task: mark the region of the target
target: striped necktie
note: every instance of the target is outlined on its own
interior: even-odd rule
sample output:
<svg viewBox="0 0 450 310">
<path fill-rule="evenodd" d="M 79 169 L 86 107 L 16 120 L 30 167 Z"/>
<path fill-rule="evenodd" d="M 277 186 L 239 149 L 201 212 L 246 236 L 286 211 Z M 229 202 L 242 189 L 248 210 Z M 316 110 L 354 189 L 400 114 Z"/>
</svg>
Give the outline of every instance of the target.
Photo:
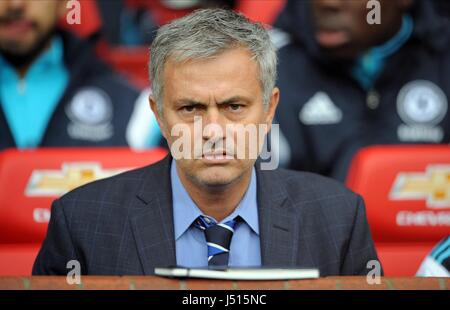
<svg viewBox="0 0 450 310">
<path fill-rule="evenodd" d="M 208 249 L 208 266 L 227 266 L 228 264 L 230 245 L 231 241 L 237 221 L 237 219 L 231 220 L 224 223 L 218 223 L 213 219 L 209 217 L 201 215 L 203 216 L 199 216 L 195 222 L 195 226 L 203 231 L 204 231 Z"/>
</svg>

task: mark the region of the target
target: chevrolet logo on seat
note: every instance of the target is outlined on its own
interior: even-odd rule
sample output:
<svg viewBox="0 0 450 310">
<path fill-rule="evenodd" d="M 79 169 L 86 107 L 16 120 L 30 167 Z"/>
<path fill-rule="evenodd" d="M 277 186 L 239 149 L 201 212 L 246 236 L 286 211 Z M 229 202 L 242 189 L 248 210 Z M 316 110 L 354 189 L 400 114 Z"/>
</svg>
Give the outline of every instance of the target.
<svg viewBox="0 0 450 310">
<path fill-rule="evenodd" d="M 428 208 L 436 209 L 445 208 L 450 208 L 450 165 L 429 165 L 425 172 L 403 172 L 398 174 L 390 193 L 390 200 L 425 200 Z"/>
<path fill-rule="evenodd" d="M 25 191 L 25 195 L 30 197 L 41 196 L 54 196 L 58 197 L 78 187 L 93 181 L 109 177 L 130 169 L 132 168 L 108 169 L 103 169 L 100 163 L 85 162 L 83 163 L 75 163 L 63 163 L 61 170 L 37 170 L 33 171 Z"/>
</svg>

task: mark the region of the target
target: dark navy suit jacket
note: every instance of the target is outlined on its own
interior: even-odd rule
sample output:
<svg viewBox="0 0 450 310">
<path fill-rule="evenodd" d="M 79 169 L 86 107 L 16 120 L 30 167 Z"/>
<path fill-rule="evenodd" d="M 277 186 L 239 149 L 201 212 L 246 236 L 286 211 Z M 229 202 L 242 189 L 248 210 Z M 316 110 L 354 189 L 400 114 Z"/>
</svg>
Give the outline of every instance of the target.
<svg viewBox="0 0 450 310">
<path fill-rule="evenodd" d="M 156 164 L 88 184 L 69 193 L 54 202 L 47 235 L 33 268 L 33 275 L 65 275 L 69 271 L 66 267 L 68 260 L 80 261 L 82 274 L 109 275 L 132 275 L 153 274 L 155 267 L 176 265 L 176 259 L 170 174 L 171 157 L 167 157 Z M 262 171 L 257 163 L 257 190 L 262 266 L 317 267 L 322 276 L 335 275 L 360 275 L 368 273 L 367 262 L 377 258 L 366 217 L 364 203 L 361 197 L 355 194 L 336 181 L 313 174 L 284 170 Z"/>
</svg>

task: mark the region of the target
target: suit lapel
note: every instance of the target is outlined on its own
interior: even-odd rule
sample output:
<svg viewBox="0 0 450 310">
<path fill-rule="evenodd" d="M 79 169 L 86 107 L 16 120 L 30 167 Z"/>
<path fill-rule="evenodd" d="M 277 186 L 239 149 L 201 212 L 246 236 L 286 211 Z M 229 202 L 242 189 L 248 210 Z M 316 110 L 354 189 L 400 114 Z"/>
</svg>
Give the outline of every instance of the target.
<svg viewBox="0 0 450 310">
<path fill-rule="evenodd" d="M 285 180 L 282 180 L 276 172 L 272 171 L 263 171 L 259 169 L 260 163 L 256 163 L 258 195 L 258 207 L 260 230 L 260 236 L 262 263 L 263 266 L 272 266 L 286 267 L 296 265 L 299 240 L 299 229 L 296 218 L 284 186 Z"/>
<path fill-rule="evenodd" d="M 176 265 L 175 243 L 173 223 L 172 196 L 169 170 L 172 157 L 168 156 L 150 170 L 137 194 L 131 207 L 133 214 L 130 219 L 133 233 L 137 246 L 139 257 L 145 274 L 153 274 L 155 266 L 163 266 Z"/>
<path fill-rule="evenodd" d="M 172 158 L 168 156 L 149 171 L 131 206 L 133 214 L 130 219 L 133 233 L 136 243 L 140 260 L 145 274 L 153 274 L 155 266 L 176 266 L 175 242 L 173 222 L 172 196 L 170 177 L 170 165 Z M 300 242 L 299 237 L 299 225 L 286 191 L 283 186 L 285 182 L 275 171 L 263 171 L 259 169 L 260 163 L 256 162 L 257 180 L 257 192 L 262 266 L 278 266 L 285 267 L 297 265 L 298 261 L 297 255 Z"/>
</svg>

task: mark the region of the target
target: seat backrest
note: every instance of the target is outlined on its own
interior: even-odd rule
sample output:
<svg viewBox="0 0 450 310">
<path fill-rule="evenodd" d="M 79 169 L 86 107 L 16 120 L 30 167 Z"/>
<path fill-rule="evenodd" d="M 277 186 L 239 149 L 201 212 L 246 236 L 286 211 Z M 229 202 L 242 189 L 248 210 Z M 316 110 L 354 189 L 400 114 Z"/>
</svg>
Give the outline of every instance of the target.
<svg viewBox="0 0 450 310">
<path fill-rule="evenodd" d="M 274 22 L 278 14 L 283 8 L 288 0 L 237 0 L 235 6 L 235 10 L 242 13 L 252 20 L 264 23 L 270 25 Z M 173 20 L 184 16 L 192 12 L 196 7 L 189 8 L 177 9 L 172 8 L 160 0 L 149 1 L 147 0 L 126 0 L 127 5 L 137 7 L 147 7 L 152 14 L 152 16 L 158 25 L 163 25 Z"/>
<path fill-rule="evenodd" d="M 135 86 L 142 89 L 150 86 L 148 72 L 148 66 L 150 54 L 147 47 L 114 47 L 100 46 L 97 50 L 100 57 L 113 67 L 118 72 L 122 74 Z"/>
<path fill-rule="evenodd" d="M 366 204 L 367 216 L 375 243 L 381 259 L 389 257 L 390 262 L 385 262 L 394 269 L 394 266 L 405 265 L 410 273 L 414 271 L 425 255 L 439 240 L 450 233 L 450 147 L 445 145 L 407 145 L 405 146 L 374 146 L 363 149 L 355 157 L 352 162 L 347 182 L 349 188 L 363 196 Z M 410 253 L 411 265 L 405 257 L 405 253 Z"/>
<path fill-rule="evenodd" d="M 0 244 L 0 277 L 7 276 L 30 276 L 32 272 L 32 268 L 33 264 L 41 246 L 41 243 L 18 243 L 14 244 Z"/>
<path fill-rule="evenodd" d="M 265 0 L 261 1 L 243 0 L 239 0 L 237 3 L 236 11 L 240 12 L 247 16 L 251 20 L 260 22 L 264 24 L 271 25 L 274 23 L 278 15 L 284 7 L 287 1 L 288 0 Z"/>
<path fill-rule="evenodd" d="M 101 148 L 97 149 L 85 148 L 42 148 L 44 149 L 26 150 L 9 149 L 0 153 L 0 243 L 22 243 L 41 242 L 45 236 L 47 226 L 50 216 L 50 208 L 53 200 L 74 188 L 97 179 L 108 177 L 121 172 L 153 163 L 163 158 L 168 152 L 162 148 L 139 152 L 135 152 L 125 148 Z"/>
</svg>

